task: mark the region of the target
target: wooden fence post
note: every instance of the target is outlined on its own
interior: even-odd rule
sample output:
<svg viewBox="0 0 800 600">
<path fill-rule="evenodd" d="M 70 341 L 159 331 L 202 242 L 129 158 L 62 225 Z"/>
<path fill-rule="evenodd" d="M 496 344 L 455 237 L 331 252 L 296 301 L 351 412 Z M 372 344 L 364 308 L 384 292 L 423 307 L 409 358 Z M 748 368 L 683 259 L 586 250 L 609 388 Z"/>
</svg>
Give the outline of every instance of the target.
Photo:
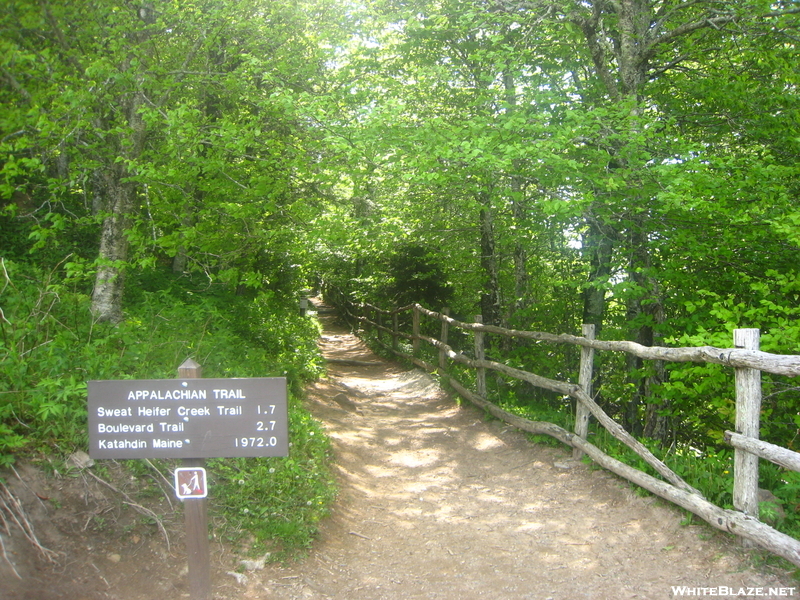
<svg viewBox="0 0 800 600">
<path fill-rule="evenodd" d="M 588 396 L 592 397 L 592 385 L 593 367 L 594 349 L 586 346 L 581 346 L 579 378 L 579 385 Z M 588 407 L 578 400 L 576 406 L 574 433 L 585 440 L 588 434 L 589 419 L 590 413 Z M 591 340 L 595 339 L 595 324 L 582 324 L 582 333 L 584 338 Z M 573 459 L 580 460 L 584 454 L 577 446 L 573 448 Z"/>
<path fill-rule="evenodd" d="M 366 304 L 362 304 L 362 310 L 364 319 L 363 324 L 363 328 L 366 334 L 371 334 L 372 328 L 370 321 L 372 316 L 372 312 L 370 307 Z"/>
<path fill-rule="evenodd" d="M 476 392 L 480 397 L 485 399 L 487 395 L 486 382 L 486 369 L 480 367 L 476 369 Z M 484 341 L 484 331 L 475 331 L 474 337 L 475 349 L 475 354 L 476 360 L 485 360 Z M 482 324 L 483 322 L 482 315 L 476 315 L 474 318 L 476 323 Z"/>
<path fill-rule="evenodd" d="M 378 327 L 377 326 L 376 334 L 377 340 L 382 343 L 383 335 L 383 322 L 382 313 L 378 310 L 376 310 L 376 319 Z"/>
<path fill-rule="evenodd" d="M 184 500 L 185 521 L 189 592 L 191 600 L 211 600 L 211 595 L 210 549 L 208 535 L 208 526 L 207 503 L 206 498 L 190 498 Z M 191 359 L 187 359 L 178 369 L 178 377 L 184 379 L 203 377 L 201 366 Z M 205 467 L 205 460 L 185 458 L 182 463 L 184 467 Z"/>
<path fill-rule="evenodd" d="M 412 341 L 413 347 L 413 356 L 418 359 L 420 351 L 420 313 L 418 305 L 414 304 L 412 311 L 412 329 L 413 337 Z"/>
<path fill-rule="evenodd" d="M 446 345 L 448 341 L 449 324 L 446 319 L 442 319 L 440 341 Z M 446 370 L 446 354 L 444 349 L 440 347 L 439 354 L 439 369 L 443 374 Z M 448 307 L 442 308 L 442 315 L 449 318 L 450 310 Z"/>
<path fill-rule="evenodd" d="M 736 432 L 755 439 L 759 439 L 760 413 L 762 396 L 761 389 L 761 373 L 758 369 L 746 368 L 735 368 L 736 405 Z M 734 508 L 756 518 L 759 517 L 758 492 L 759 465 L 757 456 L 736 447 L 734 454 L 734 479 L 733 500 Z M 760 329 L 734 329 L 734 347 L 757 351 L 760 347 Z M 743 538 L 744 547 L 752 547 L 753 543 Z"/>
</svg>

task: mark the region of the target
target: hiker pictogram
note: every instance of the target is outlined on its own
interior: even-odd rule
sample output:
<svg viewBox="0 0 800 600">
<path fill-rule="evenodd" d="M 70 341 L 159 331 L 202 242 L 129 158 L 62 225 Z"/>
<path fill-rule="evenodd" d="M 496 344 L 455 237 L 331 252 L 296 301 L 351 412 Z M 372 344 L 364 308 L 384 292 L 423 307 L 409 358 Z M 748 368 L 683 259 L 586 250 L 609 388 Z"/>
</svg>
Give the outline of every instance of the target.
<svg viewBox="0 0 800 600">
<path fill-rule="evenodd" d="M 175 469 L 175 486 L 176 494 L 179 499 L 200 498 L 205 498 L 207 495 L 206 470 L 201 467 L 182 467 Z"/>
</svg>

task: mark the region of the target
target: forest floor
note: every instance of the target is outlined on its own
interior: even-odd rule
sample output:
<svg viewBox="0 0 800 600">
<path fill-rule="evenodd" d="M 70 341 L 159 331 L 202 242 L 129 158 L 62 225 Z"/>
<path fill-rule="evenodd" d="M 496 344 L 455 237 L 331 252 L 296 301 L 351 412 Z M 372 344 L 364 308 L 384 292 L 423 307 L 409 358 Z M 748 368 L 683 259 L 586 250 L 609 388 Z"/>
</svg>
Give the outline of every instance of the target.
<svg viewBox="0 0 800 600">
<path fill-rule="evenodd" d="M 469 600 L 480 597 L 501 600 L 662 599 L 702 595 L 713 597 L 800 598 L 800 588 L 789 572 L 764 560 L 762 553 L 742 551 L 736 540 L 695 520 L 687 525 L 684 513 L 656 498 L 637 494 L 631 486 L 609 473 L 572 460 L 568 449 L 533 444 L 525 435 L 448 396 L 429 375 L 380 360 L 331 316 L 321 315 L 325 330 L 319 344 L 329 363 L 328 376 L 308 387 L 308 407 L 332 438 L 340 495 L 314 546 L 303 560 L 241 572 L 238 555 L 217 539 L 212 544 L 214 598 L 221 600 Z M 117 499 L 131 481 L 113 480 L 115 490 L 80 471 L 55 477 L 28 463 L 5 476 L 7 488 L 19 500 L 42 545 L 53 551 L 51 563 L 20 534 L 3 535 L 5 556 L 0 556 L 0 600 L 167 600 L 188 598 L 180 512 L 172 509 L 166 493 L 148 506 L 163 517 L 164 533 L 139 534 L 142 515 Z M 342 360 L 376 364 L 349 365 Z"/>
</svg>

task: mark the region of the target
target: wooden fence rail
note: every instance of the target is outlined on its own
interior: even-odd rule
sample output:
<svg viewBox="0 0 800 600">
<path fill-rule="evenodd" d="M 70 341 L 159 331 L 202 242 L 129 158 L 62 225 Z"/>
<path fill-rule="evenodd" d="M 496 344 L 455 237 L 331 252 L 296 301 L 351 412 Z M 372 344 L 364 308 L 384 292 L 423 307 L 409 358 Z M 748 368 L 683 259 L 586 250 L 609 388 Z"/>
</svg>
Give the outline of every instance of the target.
<svg viewBox="0 0 800 600">
<path fill-rule="evenodd" d="M 741 536 L 746 545 L 754 543 L 800 567 L 800 542 L 758 520 L 758 458 L 762 457 L 790 470 L 800 471 L 800 454 L 758 439 L 761 398 L 760 372 L 792 376 L 800 376 L 800 356 L 771 354 L 758 350 L 758 330 L 747 329 L 735 330 L 733 348 L 700 347 L 688 348 L 649 347 L 631 342 L 595 340 L 593 325 L 584 325 L 581 336 L 514 330 L 482 324 L 479 315 L 472 324 L 450 318 L 447 310 L 435 312 L 416 304 L 389 310 L 366 304 L 357 305 L 333 299 L 355 329 L 375 330 L 377 342 L 392 352 L 431 372 L 437 370 L 459 394 L 496 417 L 526 432 L 550 436 L 573 448 L 573 457 L 578 458 L 584 454 L 599 465 L 698 516 L 714 527 Z M 725 431 L 725 439 L 734 449 L 734 510 L 721 508 L 706 500 L 701 493 L 682 479 L 615 421 L 593 400 L 591 387 L 593 355 L 595 350 L 625 352 L 647 360 L 722 364 L 734 368 L 736 380 L 736 432 Z M 554 380 L 484 358 L 483 337 L 487 333 L 497 335 L 581 346 L 581 360 L 578 384 Z M 573 433 L 553 423 L 531 421 L 510 413 L 487 400 L 485 378 L 488 369 L 577 400 L 576 418 Z M 589 414 L 612 435 L 627 445 L 661 476 L 661 480 L 615 459 L 587 441 Z M 455 350 L 447 343 L 452 327 L 474 333 L 474 358 Z M 469 390 L 449 372 L 448 361 L 476 370 L 476 390 Z M 421 334 L 421 316 L 441 321 L 440 339 Z M 420 346 L 424 342 L 438 349 L 438 366 L 420 359 Z M 398 314 L 412 312 L 412 333 L 400 332 Z M 399 339 L 411 341 L 411 354 L 400 349 Z M 390 345 L 383 341 L 384 333 L 392 337 Z M 391 320 L 391 328 L 383 325 Z"/>
</svg>

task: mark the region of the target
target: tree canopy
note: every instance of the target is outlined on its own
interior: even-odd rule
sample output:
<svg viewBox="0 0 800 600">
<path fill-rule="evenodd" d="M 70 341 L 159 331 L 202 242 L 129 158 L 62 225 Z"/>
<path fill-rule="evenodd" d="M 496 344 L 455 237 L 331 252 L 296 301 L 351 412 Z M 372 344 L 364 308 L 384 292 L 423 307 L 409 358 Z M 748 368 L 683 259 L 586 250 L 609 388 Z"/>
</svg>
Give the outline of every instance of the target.
<svg viewBox="0 0 800 600">
<path fill-rule="evenodd" d="M 800 352 L 800 263 L 798 45 L 800 9 L 791 1 L 551 0 L 245 0 L 82 2 L 7 0 L 0 9 L 0 205 L 0 249 L 5 260 L 45 267 L 91 296 L 90 313 L 95 321 L 124 322 L 132 296 L 125 279 L 157 287 L 158 273 L 197 278 L 243 296 L 296 297 L 302 288 L 324 282 L 359 300 L 447 302 L 457 315 L 482 314 L 486 323 L 577 334 L 583 322 L 596 324 L 602 337 L 652 344 L 729 344 L 733 327 L 760 327 L 765 351 Z M 680 366 L 664 372 L 632 362 L 604 369 L 601 391 L 606 404 L 635 431 L 659 438 L 708 439 L 713 424 L 728 418 L 727 391 L 710 368 Z M 775 378 L 767 395 L 784 422 L 772 433 L 785 444 L 796 434 L 797 387 Z M 704 375 L 702 388 L 687 393 L 690 376 Z"/>
</svg>

